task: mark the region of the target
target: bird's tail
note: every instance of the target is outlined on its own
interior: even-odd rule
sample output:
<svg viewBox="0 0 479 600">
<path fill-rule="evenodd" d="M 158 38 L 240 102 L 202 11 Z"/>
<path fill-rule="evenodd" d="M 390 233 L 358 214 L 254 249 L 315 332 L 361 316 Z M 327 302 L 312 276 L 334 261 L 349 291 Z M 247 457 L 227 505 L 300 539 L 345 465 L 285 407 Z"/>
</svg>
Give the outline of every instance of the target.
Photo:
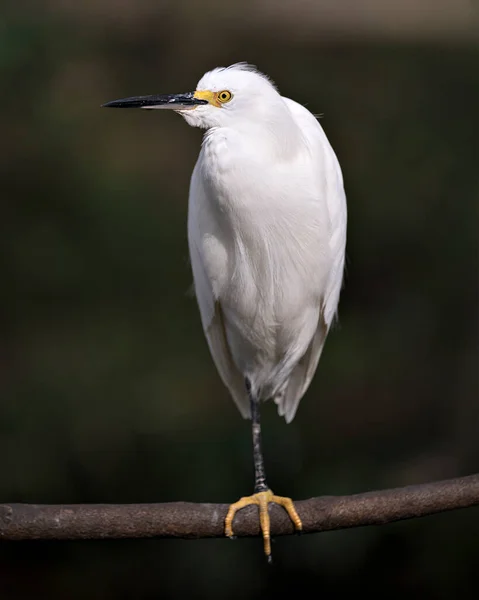
<svg viewBox="0 0 479 600">
<path fill-rule="evenodd" d="M 327 335 L 328 329 L 323 319 L 320 318 L 317 330 L 306 352 L 293 370 L 285 386 L 274 396 L 274 400 L 278 407 L 278 412 L 280 416 L 284 416 L 287 423 L 291 422 L 295 415 L 301 399 L 307 390 L 311 382 L 317 367 Z"/>
</svg>

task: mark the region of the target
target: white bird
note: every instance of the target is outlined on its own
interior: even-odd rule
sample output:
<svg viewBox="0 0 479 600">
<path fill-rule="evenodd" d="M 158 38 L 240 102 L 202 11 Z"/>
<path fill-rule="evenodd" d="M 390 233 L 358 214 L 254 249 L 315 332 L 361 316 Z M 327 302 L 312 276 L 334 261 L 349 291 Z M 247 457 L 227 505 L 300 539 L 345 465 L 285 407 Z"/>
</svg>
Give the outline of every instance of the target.
<svg viewBox="0 0 479 600">
<path fill-rule="evenodd" d="M 175 110 L 192 126 L 206 129 L 200 153 L 191 178 L 189 199 L 188 238 L 195 290 L 204 331 L 217 369 L 243 417 L 252 419 L 255 478 L 254 494 L 231 505 L 225 523 L 225 535 L 233 536 L 232 522 L 236 511 L 249 504 L 258 504 L 266 556 L 271 556 L 268 503 L 273 502 L 283 505 L 298 530 L 302 524 L 291 499 L 273 495 L 266 483 L 261 446 L 259 402 L 272 398 L 288 424 L 294 417 L 299 403 L 314 375 L 327 335 L 336 315 L 342 283 L 345 255 L 347 212 L 341 169 L 335 154 L 319 122 L 305 107 L 288 98 L 282 97 L 271 80 L 246 63 L 238 63 L 226 68 L 216 68 L 201 77 L 194 93 L 135 97 L 110 102 L 104 106 Z"/>
</svg>

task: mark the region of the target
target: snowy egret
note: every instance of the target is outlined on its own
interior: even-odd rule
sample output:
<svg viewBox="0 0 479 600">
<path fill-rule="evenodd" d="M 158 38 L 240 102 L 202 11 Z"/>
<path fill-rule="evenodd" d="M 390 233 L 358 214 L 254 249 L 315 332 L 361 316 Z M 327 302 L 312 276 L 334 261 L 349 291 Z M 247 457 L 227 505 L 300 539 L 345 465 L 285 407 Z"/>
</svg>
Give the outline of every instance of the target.
<svg viewBox="0 0 479 600">
<path fill-rule="evenodd" d="M 335 154 L 318 120 L 302 105 L 280 95 L 270 79 L 245 62 L 228 67 L 213 69 L 201 78 L 195 91 L 183 94 L 131 97 L 107 103 L 106 107 L 157 109 L 171 109 L 177 112 L 192 126 L 206 129 L 201 150 L 190 182 L 188 225 L 188 238 L 195 290 L 205 334 L 217 369 L 243 417 L 252 419 L 253 452 L 255 472 L 254 494 L 231 505 L 225 521 L 225 534 L 232 538 L 234 513 L 250 504 L 258 505 L 265 552 L 269 559 L 271 554 L 268 503 L 273 502 L 284 506 L 297 530 L 303 526 L 291 499 L 274 495 L 266 483 L 261 443 L 260 402 L 272 398 L 288 424 L 294 417 L 299 403 L 314 375 L 327 335 L 336 315 L 343 275 L 346 237 L 347 210 L 341 170 Z"/>
</svg>

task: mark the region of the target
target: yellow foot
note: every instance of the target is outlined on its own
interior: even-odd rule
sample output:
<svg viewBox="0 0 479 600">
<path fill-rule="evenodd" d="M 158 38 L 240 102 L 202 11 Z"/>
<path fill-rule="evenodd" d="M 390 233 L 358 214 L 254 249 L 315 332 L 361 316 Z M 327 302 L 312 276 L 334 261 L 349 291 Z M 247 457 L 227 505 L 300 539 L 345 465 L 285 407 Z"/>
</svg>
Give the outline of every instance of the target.
<svg viewBox="0 0 479 600">
<path fill-rule="evenodd" d="M 256 493 L 248 497 L 243 497 L 238 501 L 230 506 L 225 521 L 225 535 L 230 538 L 233 537 L 233 530 L 232 526 L 235 513 L 248 505 L 255 504 L 259 506 L 259 510 L 260 524 L 263 536 L 264 546 L 264 551 L 269 561 L 271 557 L 270 520 L 268 509 L 268 504 L 272 502 L 282 506 L 287 512 L 297 531 L 302 531 L 302 523 L 291 498 L 283 497 L 274 495 L 271 489 L 267 491 Z"/>
</svg>

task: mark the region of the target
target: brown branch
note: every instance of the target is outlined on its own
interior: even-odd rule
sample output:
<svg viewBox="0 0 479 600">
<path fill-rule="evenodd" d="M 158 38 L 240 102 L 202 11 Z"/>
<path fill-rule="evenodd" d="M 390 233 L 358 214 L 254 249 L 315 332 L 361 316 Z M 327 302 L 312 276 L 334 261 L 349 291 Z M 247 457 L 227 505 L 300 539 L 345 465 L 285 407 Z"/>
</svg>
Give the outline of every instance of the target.
<svg viewBox="0 0 479 600">
<path fill-rule="evenodd" d="M 123 505 L 103 504 L 53 505 L 12 504 L 0 504 L 0 540 L 65 540 L 86 539 L 170 537 L 186 539 L 220 537 L 224 536 L 224 519 L 229 505 L 176 502 L 159 504 L 129 504 Z M 295 503 L 302 520 L 305 533 L 309 533 L 368 525 L 379 525 L 401 520 L 429 515 L 440 512 L 479 505 L 479 474 L 466 477 L 418 485 L 347 496 L 327 496 L 301 501 Z M 233 525 L 237 536 L 256 536 L 260 534 L 256 507 L 248 507 L 237 514 Z M 271 504 L 271 531 L 274 536 L 293 534 L 293 526 L 283 509 Z"/>
</svg>

